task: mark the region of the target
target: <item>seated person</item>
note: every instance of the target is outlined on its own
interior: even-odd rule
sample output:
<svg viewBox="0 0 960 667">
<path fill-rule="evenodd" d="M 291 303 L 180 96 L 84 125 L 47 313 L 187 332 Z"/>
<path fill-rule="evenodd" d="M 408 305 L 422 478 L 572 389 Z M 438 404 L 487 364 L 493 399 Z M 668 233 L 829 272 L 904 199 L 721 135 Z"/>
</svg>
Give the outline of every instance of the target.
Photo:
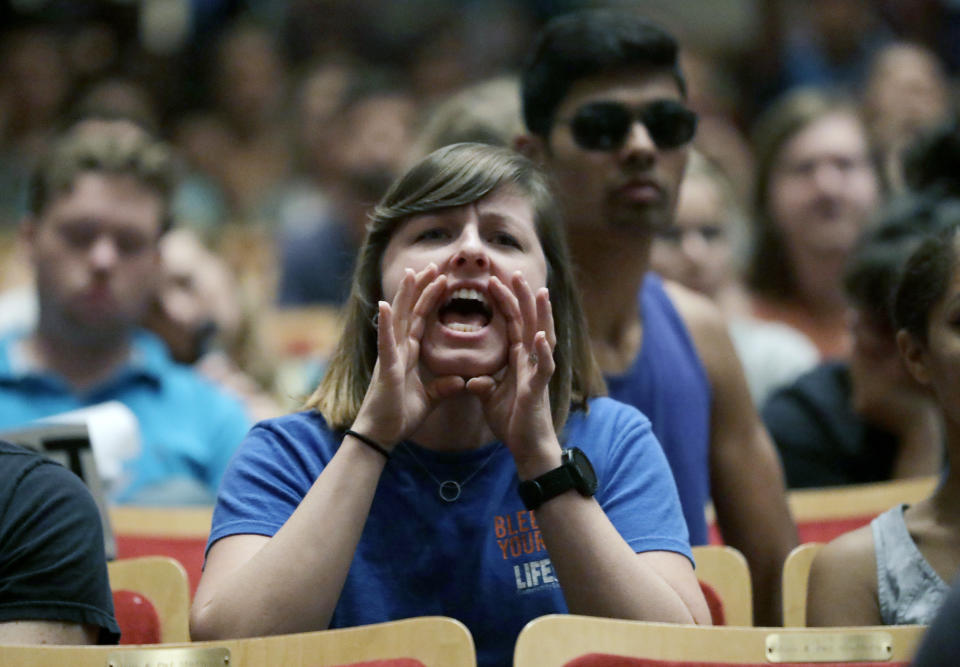
<svg viewBox="0 0 960 667">
<path fill-rule="evenodd" d="M 931 496 L 913 505 L 900 504 L 874 519 L 870 525 L 838 537 L 823 548 L 813 562 L 809 581 L 807 615 L 808 625 L 930 624 L 949 590 L 949 585 L 960 569 L 960 467 L 949 465 L 939 486 Z M 956 324 L 960 291 L 960 211 L 955 200 L 942 203 L 939 210 L 946 227 L 940 234 L 923 241 L 909 259 L 895 292 L 893 308 L 899 352 L 913 378 L 929 390 L 943 413 L 946 447 L 949 459 L 960 460 L 960 403 L 957 380 L 960 375 L 960 358 L 956 353 L 958 337 Z"/>
<path fill-rule="evenodd" d="M 678 56 L 682 47 L 668 31 L 626 8 L 590 8 L 552 18 L 533 41 L 521 77 L 525 134 L 515 137 L 515 145 L 544 167 L 556 185 L 588 323 L 591 347 L 606 380 L 611 397 L 633 406 L 649 417 L 673 472 L 693 545 L 710 541 L 704 508 L 710 500 L 716 512 L 716 525 L 725 542 L 741 551 L 749 562 L 757 623 L 775 626 L 780 616 L 779 583 L 783 560 L 798 540 L 785 498 L 783 478 L 776 452 L 756 413 L 742 369 L 719 309 L 704 297 L 650 272 L 650 250 L 656 230 L 671 226 L 679 188 L 697 125 L 697 115 L 687 105 L 687 86 Z"/>
<path fill-rule="evenodd" d="M 744 213 L 733 184 L 720 167 L 693 148 L 679 191 L 673 226 L 659 231 L 653 243 L 650 259 L 652 269 L 662 276 L 703 294 L 718 305 L 727 322 L 731 340 L 741 361 L 754 403 L 759 406 L 771 391 L 794 380 L 817 363 L 820 354 L 810 340 L 797 330 L 782 323 L 761 320 L 752 316 L 741 274 L 750 240 Z"/>
<path fill-rule="evenodd" d="M 844 287 L 850 303 L 848 326 L 853 343 L 849 361 L 827 361 L 771 395 L 760 412 L 779 452 L 790 488 L 817 487 L 875 482 L 937 473 L 942 460 L 940 411 L 928 393 L 908 373 L 898 354 L 889 305 L 898 272 L 920 241 L 941 223 L 934 213 L 938 194 L 906 194 L 888 204 L 875 224 L 863 232 L 848 261 L 844 276 Z"/>
<path fill-rule="evenodd" d="M 855 101 L 825 88 L 801 88 L 787 93 L 768 108 L 755 123 L 754 139 L 755 169 L 753 245 L 747 275 L 754 315 L 765 320 L 779 321 L 798 329 L 816 344 L 822 360 L 848 357 L 850 342 L 845 320 L 846 302 L 842 286 L 842 273 L 853 244 L 883 200 L 879 172 L 872 156 L 868 133 Z"/>
<path fill-rule="evenodd" d="M 161 273 L 159 243 L 170 227 L 169 202 L 174 183 L 173 158 L 167 146 L 128 120 L 87 118 L 70 128 L 41 160 L 33 176 L 28 213 L 21 227 L 36 278 L 38 321 L 31 329 L 14 331 L 0 338 L 0 430 L 21 426 L 33 420 L 113 400 L 126 404 L 139 420 L 143 449 L 137 457 L 124 463 L 125 482 L 108 491 L 113 502 L 159 504 L 212 503 L 223 469 L 251 423 L 240 402 L 188 368 L 174 362 L 162 340 L 138 327 L 148 305 L 155 297 Z"/>
<path fill-rule="evenodd" d="M 29 449 L 0 441 L 0 644 L 116 644 L 120 631 L 114 615 L 113 600 L 108 579 L 101 518 L 93 497 L 80 478 L 62 466 Z"/>
<path fill-rule="evenodd" d="M 376 208 L 361 251 L 342 338 L 308 410 L 256 425 L 237 453 L 219 491 L 203 574 L 192 608 L 191 636 L 198 639 L 264 635 L 360 625 L 432 613 L 463 620 L 475 638 L 480 665 L 508 665 L 517 635 L 527 622 L 543 614 L 567 612 L 679 623 L 709 623 L 710 616 L 693 570 L 689 540 L 672 474 L 648 420 L 634 408 L 600 396 L 604 386 L 592 357 L 556 204 L 544 178 L 531 161 L 507 149 L 464 142 L 435 151 L 395 182 Z"/>
<path fill-rule="evenodd" d="M 258 351 L 252 329 L 251 315 L 243 304 L 236 277 L 225 260 L 218 254 L 206 247 L 196 233 L 186 228 L 180 228 L 167 233 L 161 242 L 162 278 L 157 294 L 143 322 L 145 327 L 160 337 L 167 345 L 173 358 L 180 363 L 191 365 L 204 376 L 240 399 L 253 420 L 276 416 L 284 412 L 264 387 L 240 362 L 250 360 L 252 366 Z"/>
</svg>

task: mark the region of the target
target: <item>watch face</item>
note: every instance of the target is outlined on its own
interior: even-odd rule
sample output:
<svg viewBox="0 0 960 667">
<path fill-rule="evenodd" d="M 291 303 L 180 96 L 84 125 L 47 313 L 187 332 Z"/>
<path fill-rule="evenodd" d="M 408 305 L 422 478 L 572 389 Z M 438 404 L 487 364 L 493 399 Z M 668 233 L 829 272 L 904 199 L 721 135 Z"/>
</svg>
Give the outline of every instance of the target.
<svg viewBox="0 0 960 667">
<path fill-rule="evenodd" d="M 577 489 L 581 494 L 591 496 L 595 493 L 598 486 L 598 481 L 593 466 L 583 451 L 576 447 L 566 450 L 569 454 L 569 459 L 576 471 L 576 478 Z"/>
</svg>

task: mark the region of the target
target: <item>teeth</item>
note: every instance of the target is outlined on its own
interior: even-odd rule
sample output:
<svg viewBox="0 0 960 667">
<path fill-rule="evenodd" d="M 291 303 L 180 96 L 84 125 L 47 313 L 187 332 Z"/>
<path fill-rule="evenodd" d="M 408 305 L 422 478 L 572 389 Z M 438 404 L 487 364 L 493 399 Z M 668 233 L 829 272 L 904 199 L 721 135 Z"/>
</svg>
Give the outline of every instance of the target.
<svg viewBox="0 0 960 667">
<path fill-rule="evenodd" d="M 478 331 L 482 328 L 476 325 L 460 323 L 453 323 L 446 325 L 449 328 L 456 331 L 465 332 L 474 332 Z"/>
<path fill-rule="evenodd" d="M 450 299 L 470 299 L 479 301 L 486 307 L 486 301 L 482 293 L 474 289 L 465 288 L 461 288 L 456 290 L 451 294 Z"/>
</svg>

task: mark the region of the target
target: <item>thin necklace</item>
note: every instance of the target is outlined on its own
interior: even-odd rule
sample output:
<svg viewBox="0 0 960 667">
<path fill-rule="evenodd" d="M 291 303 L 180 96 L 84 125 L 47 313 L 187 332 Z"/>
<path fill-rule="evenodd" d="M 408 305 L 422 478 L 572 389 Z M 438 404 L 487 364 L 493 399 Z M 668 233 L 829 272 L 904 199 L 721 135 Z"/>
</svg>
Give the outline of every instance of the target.
<svg viewBox="0 0 960 667">
<path fill-rule="evenodd" d="M 411 457 L 438 486 L 438 494 L 445 502 L 450 503 L 455 502 L 460 497 L 463 487 L 479 473 L 489 462 L 499 450 L 502 443 L 498 443 L 480 466 L 460 482 L 450 479 L 443 481 L 439 480 L 415 454 L 412 449 L 404 442 L 400 442 Z"/>
</svg>

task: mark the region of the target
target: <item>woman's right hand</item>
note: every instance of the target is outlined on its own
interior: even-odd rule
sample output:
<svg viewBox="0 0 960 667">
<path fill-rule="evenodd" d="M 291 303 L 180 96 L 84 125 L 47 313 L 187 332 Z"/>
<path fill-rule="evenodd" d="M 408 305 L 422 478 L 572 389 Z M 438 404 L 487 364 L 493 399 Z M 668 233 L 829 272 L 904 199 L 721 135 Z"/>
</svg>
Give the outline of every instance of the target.
<svg viewBox="0 0 960 667">
<path fill-rule="evenodd" d="M 373 371 L 370 384 L 352 429 L 372 438 L 390 450 L 401 440 L 413 433 L 429 412 L 436 400 L 462 391 L 465 381 L 457 376 L 447 376 L 433 379 L 424 384 L 419 363 L 420 345 L 427 317 L 437 308 L 446 288 L 446 276 L 439 275 L 436 265 L 432 263 L 417 275 L 411 268 L 406 270 L 392 304 L 380 300 L 378 306 L 378 358 Z"/>
</svg>

